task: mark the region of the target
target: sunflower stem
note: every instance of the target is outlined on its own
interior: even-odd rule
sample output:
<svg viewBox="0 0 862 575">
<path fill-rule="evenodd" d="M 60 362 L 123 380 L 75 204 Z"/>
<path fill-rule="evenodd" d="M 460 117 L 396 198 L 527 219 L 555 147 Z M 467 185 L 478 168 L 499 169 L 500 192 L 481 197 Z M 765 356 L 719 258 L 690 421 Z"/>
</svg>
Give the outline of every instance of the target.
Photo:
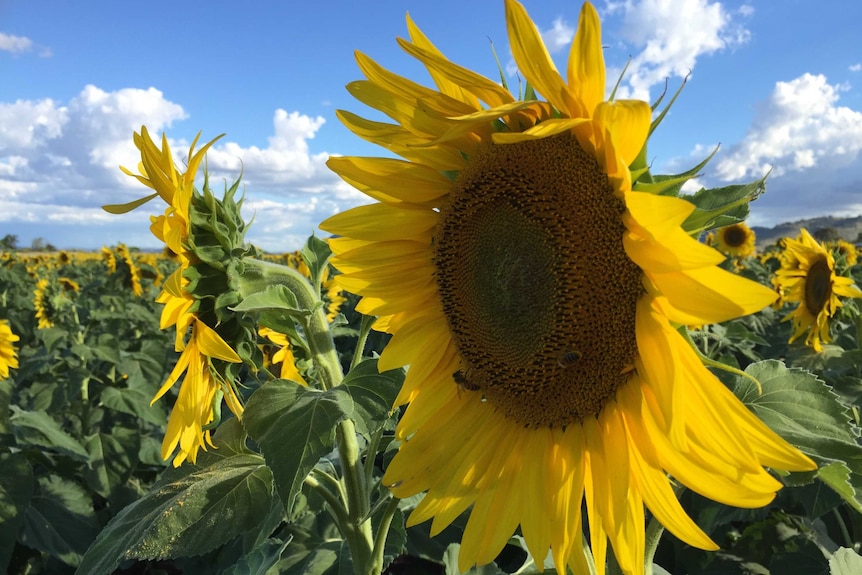
<svg viewBox="0 0 862 575">
<path fill-rule="evenodd" d="M 363 315 L 362 317 L 359 334 L 350 367 L 351 371 L 359 363 L 361 362 L 369 333 L 376 317 Z"/>
<path fill-rule="evenodd" d="M 383 512 L 374 541 L 371 566 L 374 573 L 380 573 L 383 567 L 383 562 L 385 545 L 391 523 L 400 503 L 400 499 L 392 496 Z"/>
<path fill-rule="evenodd" d="M 243 298 L 263 291 L 272 286 L 284 286 L 295 298 L 295 302 L 283 302 L 290 314 L 301 319 L 305 332 L 312 361 L 317 369 L 320 386 L 325 391 L 338 386 L 344 377 L 322 301 L 318 292 L 300 272 L 289 267 L 251 258 L 243 259 L 243 272 L 231 278 L 232 284 L 237 286 Z M 379 575 L 380 569 L 375 570 L 373 559 L 374 539 L 370 520 L 366 516 L 370 507 L 370 495 L 366 487 L 365 470 L 361 463 L 354 422 L 348 418 L 343 418 L 336 426 L 336 443 L 342 470 L 343 493 L 346 515 L 341 531 L 349 545 L 356 575 Z M 334 495 L 331 499 L 324 496 L 330 507 L 338 504 L 337 509 L 345 509 Z M 309 485 L 320 484 L 316 478 L 305 478 Z"/>
<path fill-rule="evenodd" d="M 654 557 L 664 531 L 664 526 L 653 516 L 649 522 L 645 534 L 645 546 L 644 569 L 645 575 L 652 575 L 653 571 Z"/>
</svg>

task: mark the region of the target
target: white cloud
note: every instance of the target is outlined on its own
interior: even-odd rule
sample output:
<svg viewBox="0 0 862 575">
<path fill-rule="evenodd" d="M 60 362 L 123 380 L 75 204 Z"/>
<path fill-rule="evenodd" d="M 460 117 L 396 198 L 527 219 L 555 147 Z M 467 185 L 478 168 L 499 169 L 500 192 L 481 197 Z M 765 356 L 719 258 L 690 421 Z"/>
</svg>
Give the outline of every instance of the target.
<svg viewBox="0 0 862 575">
<path fill-rule="evenodd" d="M 769 97 L 756 105 L 754 118 L 743 140 L 719 153 L 707 171 L 713 185 L 756 179 L 772 170 L 767 183 L 767 194 L 752 205 L 753 224 L 770 225 L 784 221 L 830 214 L 859 213 L 862 199 L 862 112 L 838 104 L 840 93 L 847 88 L 839 84 L 831 85 L 824 76 L 807 73 L 791 81 L 777 83 Z"/>
<path fill-rule="evenodd" d="M 862 71 L 862 63 L 856 63 L 849 66 L 849 70 L 853 72 L 857 72 Z"/>
<path fill-rule="evenodd" d="M 623 13 L 621 37 L 640 51 L 632 59 L 617 97 L 650 100 L 649 90 L 652 86 L 663 83 L 669 76 L 684 77 L 693 69 L 698 58 L 746 42 L 750 34 L 721 3 L 707 0 L 627 0 L 607 5 L 610 11 Z M 743 18 L 750 16 L 754 9 L 744 4 L 736 13 Z M 608 78 L 615 80 L 621 70 L 609 70 Z"/>
<path fill-rule="evenodd" d="M 55 235 L 61 232 L 77 247 L 96 247 L 121 241 L 142 247 L 158 247 L 158 240 L 148 235 L 149 216 L 165 209 L 155 201 L 124 216 L 113 216 L 100 209 L 101 204 L 129 202 L 148 193 L 140 183 L 119 171 L 120 164 L 135 172 L 141 155 L 134 145 L 131 134 L 145 124 L 152 137 L 158 141 L 165 130 L 178 167 L 186 162 L 190 139 L 172 125 L 188 117 L 182 106 L 168 100 L 155 87 L 146 90 L 129 88 L 108 92 L 90 84 L 66 104 L 48 99 L 0 103 L 0 222 L 13 233 L 19 233 L 25 246 L 24 229 L 62 247 Z M 324 124 L 324 119 L 278 109 L 273 116 L 273 132 L 265 147 L 246 146 L 227 140 L 219 140 L 206 155 L 212 184 L 217 194 L 221 189 L 220 179 L 231 184 L 242 171 L 244 188 L 249 192 L 243 211 L 247 219 L 255 218 L 246 238 L 266 250 L 277 251 L 298 248 L 323 218 L 364 201 L 364 196 L 338 178 L 325 165 L 329 153 L 311 153 L 309 143 Z M 213 136 L 203 133 L 199 147 Z"/>
<path fill-rule="evenodd" d="M 20 53 L 28 51 L 34 47 L 34 43 L 29 38 L 25 37 L 12 35 L 0 32 L 0 51 L 6 51 L 14 53 Z"/>
<path fill-rule="evenodd" d="M 16 54 L 32 51 L 38 49 L 39 57 L 50 57 L 52 54 L 50 48 L 39 46 L 30 39 L 26 37 L 13 35 L 0 32 L 0 52 L 4 51 Z"/>
</svg>

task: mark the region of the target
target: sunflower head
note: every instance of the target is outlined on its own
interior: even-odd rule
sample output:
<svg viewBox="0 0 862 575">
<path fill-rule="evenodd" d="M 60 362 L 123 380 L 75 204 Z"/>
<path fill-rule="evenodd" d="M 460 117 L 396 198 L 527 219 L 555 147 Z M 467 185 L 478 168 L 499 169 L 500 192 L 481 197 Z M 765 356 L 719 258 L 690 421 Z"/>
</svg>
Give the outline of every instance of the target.
<svg viewBox="0 0 862 575">
<path fill-rule="evenodd" d="M 797 302 L 797 307 L 784 319 L 793 321 L 793 332 L 789 341 L 793 342 L 805 334 L 805 344 L 817 351 L 822 351 L 822 343 L 827 343 L 831 341 L 829 320 L 833 318 L 842 305 L 841 297 L 862 298 L 862 292 L 855 286 L 852 278 L 837 274 L 834 255 L 809 234 L 803 227 L 797 239 L 786 238 L 784 242 L 784 250 L 781 255 L 781 268 L 776 271 L 774 283 L 780 291 L 785 302 Z"/>
<path fill-rule="evenodd" d="M 742 221 L 734 224 L 720 228 L 715 231 L 715 247 L 723 253 L 736 258 L 742 258 L 750 256 L 755 253 L 756 239 L 756 235 L 754 231 Z"/>
<path fill-rule="evenodd" d="M 841 239 L 831 242 L 827 242 L 824 247 L 831 251 L 839 268 L 850 267 L 854 266 L 857 262 L 858 257 L 856 245 Z"/>
<path fill-rule="evenodd" d="M 773 291 L 718 268 L 725 256 L 691 237 L 683 226 L 695 206 L 650 184 L 643 152 L 650 129 L 651 107 L 641 100 L 605 100 L 605 71 L 598 15 L 590 3 L 584 4 L 564 75 L 557 71 L 535 25 L 518 1 L 505 1 L 510 47 L 521 73 L 540 98 L 519 100 L 497 83 L 449 61 L 408 18 L 409 38 L 398 43 L 428 69 L 436 88 L 428 88 L 388 71 L 361 53 L 356 58 L 366 79 L 347 86 L 356 98 L 388 116 L 393 123 L 371 121 L 342 110 L 337 115 L 351 131 L 404 158 L 336 157 L 327 165 L 376 202 L 329 217 L 320 227 L 341 237 L 331 239 L 338 284 L 362 297 L 356 310 L 379 317 L 374 327 L 394 334 L 378 360 L 381 371 L 410 365 L 396 405 L 409 404 L 395 432 L 402 444 L 382 479 L 399 498 L 427 492 L 407 524 L 431 519 L 434 535 L 472 505 L 460 550 L 459 569 L 493 560 L 520 524 L 527 547 L 538 563 L 551 551 L 558 572 L 588 572 L 581 536 L 581 507 L 585 503 L 596 564 L 604 564 L 608 538 L 625 573 L 642 573 L 644 504 L 678 537 L 701 548 L 716 548 L 683 511 L 672 494 L 667 474 L 707 497 L 748 508 L 769 502 L 780 485 L 762 468 L 812 469 L 813 463 L 766 428 L 705 367 L 675 326 L 715 323 L 757 311 L 776 299 Z"/>
</svg>

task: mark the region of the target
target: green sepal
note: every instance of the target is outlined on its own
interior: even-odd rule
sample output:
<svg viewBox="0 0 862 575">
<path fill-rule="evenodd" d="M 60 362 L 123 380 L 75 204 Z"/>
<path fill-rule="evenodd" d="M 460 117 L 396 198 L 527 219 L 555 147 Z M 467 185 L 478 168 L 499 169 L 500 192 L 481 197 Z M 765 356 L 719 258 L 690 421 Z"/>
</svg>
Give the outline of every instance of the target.
<svg viewBox="0 0 862 575">
<path fill-rule="evenodd" d="M 765 183 L 766 177 L 743 185 L 733 185 L 720 188 L 703 189 L 685 199 L 697 206 L 683 224 L 683 228 L 691 234 L 698 234 L 709 230 L 734 224 L 745 220 L 749 213 L 749 203 L 765 192 Z"/>
<path fill-rule="evenodd" d="M 268 382 L 253 393 L 247 403 L 243 416 L 243 424 L 248 433 L 258 444 L 273 474 L 279 495 L 289 515 L 292 511 L 304 480 L 321 458 L 333 450 L 336 424 L 353 413 L 354 405 L 349 393 L 341 385 L 326 391 L 308 389 L 293 381 L 277 379 Z"/>
<path fill-rule="evenodd" d="M 650 193 L 662 195 L 679 196 L 684 183 L 697 176 L 699 172 L 703 169 L 712 158 L 718 150 L 717 146 L 704 160 L 692 168 L 682 173 L 671 175 L 651 175 L 647 178 L 639 179 L 635 179 L 633 186 L 634 191 Z M 635 175 L 633 171 L 633 179 Z"/>
</svg>

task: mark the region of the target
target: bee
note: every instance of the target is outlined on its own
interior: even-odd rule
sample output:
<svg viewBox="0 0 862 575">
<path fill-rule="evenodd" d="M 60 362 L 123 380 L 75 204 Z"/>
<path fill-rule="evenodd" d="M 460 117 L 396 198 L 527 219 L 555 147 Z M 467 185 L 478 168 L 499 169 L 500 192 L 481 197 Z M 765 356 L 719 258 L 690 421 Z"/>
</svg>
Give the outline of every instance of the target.
<svg viewBox="0 0 862 575">
<path fill-rule="evenodd" d="M 564 353 L 559 356 L 558 360 L 559 366 L 566 368 L 571 366 L 578 362 L 582 357 L 582 352 L 572 350 Z"/>
<path fill-rule="evenodd" d="M 456 370 L 452 375 L 453 379 L 458 386 L 460 392 L 460 388 L 468 391 L 477 391 L 481 388 L 479 386 L 473 383 L 468 380 L 465 374 L 462 370 Z"/>
</svg>

